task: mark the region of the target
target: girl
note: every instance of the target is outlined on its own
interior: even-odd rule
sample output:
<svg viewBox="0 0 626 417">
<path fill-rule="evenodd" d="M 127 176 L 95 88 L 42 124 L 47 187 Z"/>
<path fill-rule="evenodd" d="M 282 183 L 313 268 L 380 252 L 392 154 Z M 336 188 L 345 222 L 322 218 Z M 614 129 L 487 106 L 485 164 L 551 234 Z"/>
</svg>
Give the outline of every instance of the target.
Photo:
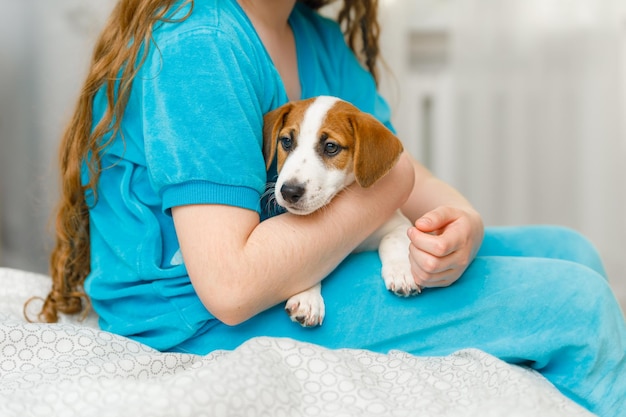
<svg viewBox="0 0 626 417">
<path fill-rule="evenodd" d="M 276 172 L 266 173 L 261 148 L 263 114 L 289 101 L 323 94 L 337 96 L 370 113 L 391 128 L 389 108 L 377 92 L 378 32 L 376 0 L 344 0 L 336 23 L 316 13 L 326 0 L 120 0 L 96 45 L 91 67 L 61 146 L 62 198 L 57 217 L 57 239 L 51 262 L 53 285 L 39 319 L 54 323 L 58 312 L 75 313 L 85 310 L 88 301 L 99 316 L 102 329 L 132 338 L 161 350 L 206 353 L 216 349 L 232 349 L 255 335 L 290 337 L 335 348 L 364 348 L 382 352 L 398 348 L 418 355 L 443 355 L 467 347 L 480 348 L 509 362 L 535 367 L 567 396 L 602 416 L 616 415 L 626 396 L 626 332 L 623 316 L 605 280 L 601 263 L 593 247 L 583 237 L 568 229 L 543 227 L 484 229 L 480 216 L 462 195 L 432 175 L 408 155 L 404 155 L 388 175 L 367 190 L 354 185 L 325 208 L 309 216 L 269 215 L 260 204 L 266 183 Z M 387 293 L 380 279 L 380 264 L 376 253 L 349 254 L 399 207 L 415 223 L 409 232 L 413 279 L 426 290 L 418 298 L 402 299 Z M 323 293 L 328 312 L 323 327 L 306 330 L 290 322 L 282 310 L 284 300 L 324 279 Z M 185 263 L 172 261 L 180 249 Z"/>
</svg>

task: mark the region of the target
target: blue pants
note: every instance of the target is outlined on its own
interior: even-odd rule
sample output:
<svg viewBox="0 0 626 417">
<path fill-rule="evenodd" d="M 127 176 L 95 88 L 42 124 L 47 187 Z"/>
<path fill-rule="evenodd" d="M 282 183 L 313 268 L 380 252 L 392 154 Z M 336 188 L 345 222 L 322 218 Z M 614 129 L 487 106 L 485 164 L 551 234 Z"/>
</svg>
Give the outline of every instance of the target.
<svg viewBox="0 0 626 417">
<path fill-rule="evenodd" d="M 205 332 L 179 346 L 181 351 L 206 353 L 216 349 L 232 349 L 254 336 L 288 337 L 333 348 L 362 348 L 384 353 L 394 349 L 425 356 L 446 355 L 463 348 L 478 348 L 510 363 L 529 366 L 537 370 L 567 396 L 600 416 L 626 416 L 626 326 L 623 314 L 606 280 L 603 267 L 596 251 L 586 239 L 572 230 L 558 226 L 488 228 L 478 256 L 459 280 L 448 288 L 426 290 L 414 298 L 400 298 L 387 291 L 380 276 L 380 260 L 375 252 L 351 255 L 323 282 L 322 291 L 326 306 L 326 318 L 321 328 L 305 329 L 290 321 L 280 304 L 240 325 L 231 327 L 218 323 Z"/>
</svg>

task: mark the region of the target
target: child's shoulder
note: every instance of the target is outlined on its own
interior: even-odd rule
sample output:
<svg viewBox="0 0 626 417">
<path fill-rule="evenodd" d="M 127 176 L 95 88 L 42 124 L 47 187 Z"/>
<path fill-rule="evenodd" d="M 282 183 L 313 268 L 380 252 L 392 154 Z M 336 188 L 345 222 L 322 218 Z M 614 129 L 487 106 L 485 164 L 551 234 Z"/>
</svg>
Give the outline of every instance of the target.
<svg viewBox="0 0 626 417">
<path fill-rule="evenodd" d="M 156 41 L 166 42 L 181 36 L 207 36 L 212 34 L 224 38 L 237 40 L 249 38 L 254 32 L 252 25 L 236 0 L 196 0 L 192 2 L 187 0 L 181 0 L 173 6 L 171 11 L 161 23 L 155 26 L 154 37 Z"/>
</svg>

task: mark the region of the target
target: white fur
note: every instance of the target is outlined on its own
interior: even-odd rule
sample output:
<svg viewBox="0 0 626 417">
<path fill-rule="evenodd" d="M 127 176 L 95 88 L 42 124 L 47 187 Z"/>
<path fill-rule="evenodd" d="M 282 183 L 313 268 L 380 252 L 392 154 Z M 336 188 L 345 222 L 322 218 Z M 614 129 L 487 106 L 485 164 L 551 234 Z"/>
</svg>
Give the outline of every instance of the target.
<svg viewBox="0 0 626 417">
<path fill-rule="evenodd" d="M 283 166 L 275 186 L 277 203 L 294 213 L 303 215 L 308 214 L 327 204 L 334 196 L 338 190 L 346 186 L 346 172 L 333 169 L 328 170 L 315 150 L 319 138 L 318 133 L 322 126 L 327 113 L 339 99 L 332 97 L 323 96 L 316 99 L 312 105 L 306 110 L 301 126 L 296 148 L 290 153 Z M 284 200 L 280 192 L 281 188 L 287 182 L 302 184 L 306 186 L 306 192 L 296 206 Z"/>
<path fill-rule="evenodd" d="M 307 290 L 290 297 L 285 305 L 285 309 L 292 321 L 300 323 L 304 327 L 312 327 L 321 325 L 325 316 L 325 308 L 324 301 L 321 295 L 321 284 L 317 284 Z"/>
<path fill-rule="evenodd" d="M 355 180 L 353 172 L 329 168 L 325 165 L 316 151 L 320 129 L 323 125 L 326 116 L 338 99 L 333 97 L 320 97 L 313 102 L 304 114 L 296 148 L 290 152 L 279 174 L 275 189 L 277 203 L 295 214 L 308 214 L 324 206 L 340 191 Z M 407 236 L 407 230 L 411 225 L 409 220 L 398 211 L 391 219 L 358 247 L 356 251 L 378 249 L 382 264 L 382 275 L 387 289 L 402 297 L 418 294 L 422 290 L 413 279 L 408 254 L 408 250 L 410 242 Z M 321 325 L 325 314 L 325 307 L 321 292 L 321 283 L 307 290 L 295 295 L 288 300 L 285 308 L 291 319 L 305 327 Z M 280 190 L 284 183 L 304 184 L 306 191 L 295 205 L 283 200 Z"/>
<path fill-rule="evenodd" d="M 407 235 L 407 231 L 411 224 L 409 220 L 398 210 L 385 224 L 366 239 L 354 252 L 378 249 L 382 267 L 381 273 L 387 289 L 402 297 L 412 296 L 420 293 L 421 289 L 415 282 L 412 275 L 410 262 L 408 256 L 408 250 L 410 241 Z"/>
</svg>

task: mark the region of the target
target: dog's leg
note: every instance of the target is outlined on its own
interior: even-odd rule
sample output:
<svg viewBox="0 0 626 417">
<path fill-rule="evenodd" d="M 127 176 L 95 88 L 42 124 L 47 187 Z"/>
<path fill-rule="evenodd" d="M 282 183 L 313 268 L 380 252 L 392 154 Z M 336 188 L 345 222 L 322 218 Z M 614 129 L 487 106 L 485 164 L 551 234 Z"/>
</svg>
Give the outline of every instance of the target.
<svg viewBox="0 0 626 417">
<path fill-rule="evenodd" d="M 321 283 L 310 288 L 289 298 L 285 306 L 285 310 L 292 321 L 300 323 L 304 327 L 313 327 L 321 325 L 325 316 L 325 305 L 321 293 Z"/>
<path fill-rule="evenodd" d="M 387 289 L 399 296 L 406 297 L 416 295 L 421 292 L 420 286 L 415 283 L 412 275 L 408 252 L 410 241 L 407 235 L 407 231 L 411 224 L 404 216 L 399 213 L 386 225 L 390 228 L 384 227 L 385 233 L 380 242 L 378 250 L 382 265 L 382 275 Z"/>
</svg>

